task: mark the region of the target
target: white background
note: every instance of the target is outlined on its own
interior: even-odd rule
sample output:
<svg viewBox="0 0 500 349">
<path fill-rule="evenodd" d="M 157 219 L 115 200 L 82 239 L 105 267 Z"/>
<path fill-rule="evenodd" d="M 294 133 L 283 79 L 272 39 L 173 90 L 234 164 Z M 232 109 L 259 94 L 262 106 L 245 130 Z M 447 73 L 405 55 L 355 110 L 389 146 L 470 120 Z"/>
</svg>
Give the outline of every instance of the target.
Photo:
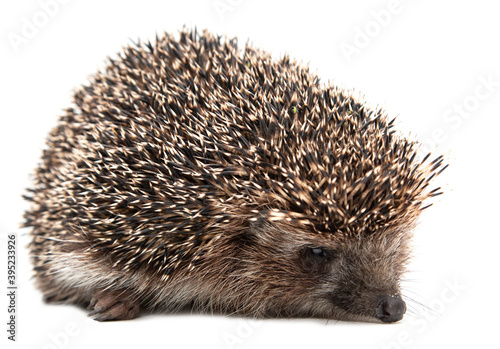
<svg viewBox="0 0 500 349">
<path fill-rule="evenodd" d="M 0 292 L 0 342 L 19 348 L 98 348 L 102 347 L 207 348 L 309 348 L 437 348 L 476 347 L 499 348 L 498 323 L 498 249 L 500 245 L 498 169 L 498 148 L 500 93 L 500 29 L 499 10 L 494 1 L 369 0 L 361 1 L 255 1 L 246 0 L 194 1 L 115 1 L 49 0 L 2 1 L 0 9 L 1 36 L 0 93 L 0 178 L 1 286 L 6 288 Z M 248 40 L 278 57 L 284 53 L 310 64 L 322 79 L 362 93 L 370 104 L 384 106 L 390 115 L 398 116 L 398 128 L 425 142 L 427 148 L 447 155 L 450 166 L 438 181 L 446 191 L 423 216 L 415 235 L 415 255 L 404 293 L 424 305 L 410 302 L 411 311 L 402 322 L 390 325 L 313 320 L 271 320 L 251 321 L 242 318 L 202 315 L 148 315 L 128 322 L 98 323 L 88 319 L 84 310 L 71 306 L 45 305 L 30 279 L 30 265 L 24 245 L 28 242 L 25 230 L 18 228 L 26 205 L 21 197 L 40 156 L 46 135 L 71 101 L 71 91 L 104 64 L 106 56 L 113 55 L 133 39 L 153 39 L 156 32 L 179 30 L 184 25 L 238 37 L 242 45 Z M 6 340 L 7 307 L 5 266 L 6 236 L 10 232 L 19 233 L 18 308 L 18 342 L 12 344 Z"/>
</svg>

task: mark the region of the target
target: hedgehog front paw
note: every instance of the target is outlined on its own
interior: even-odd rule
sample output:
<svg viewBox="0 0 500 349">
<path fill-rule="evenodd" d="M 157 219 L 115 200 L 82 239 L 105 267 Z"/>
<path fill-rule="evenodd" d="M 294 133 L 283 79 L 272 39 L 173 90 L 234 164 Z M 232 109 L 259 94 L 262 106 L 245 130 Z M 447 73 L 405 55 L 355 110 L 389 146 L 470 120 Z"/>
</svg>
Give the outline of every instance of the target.
<svg viewBox="0 0 500 349">
<path fill-rule="evenodd" d="M 140 303 L 132 298 L 129 292 L 125 290 L 100 290 L 95 293 L 88 307 L 92 312 L 88 315 L 97 321 L 127 320 L 135 318 L 140 310 Z"/>
</svg>

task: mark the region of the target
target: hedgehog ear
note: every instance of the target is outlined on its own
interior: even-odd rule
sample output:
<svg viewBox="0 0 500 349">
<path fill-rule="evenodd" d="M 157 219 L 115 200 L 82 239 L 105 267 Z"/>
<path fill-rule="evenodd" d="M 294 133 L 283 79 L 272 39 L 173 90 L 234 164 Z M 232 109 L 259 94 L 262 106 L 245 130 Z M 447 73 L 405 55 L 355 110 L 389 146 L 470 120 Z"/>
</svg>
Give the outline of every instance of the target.
<svg viewBox="0 0 500 349">
<path fill-rule="evenodd" d="M 259 217 L 254 220 L 250 221 L 249 227 L 246 231 L 248 235 L 259 236 L 266 232 L 270 230 L 271 226 L 271 222 L 265 218 L 263 217 Z"/>
<path fill-rule="evenodd" d="M 262 218 L 257 218 L 255 219 L 250 221 L 249 225 L 249 229 L 245 230 L 250 234 L 254 234 L 259 232 L 262 231 L 265 220 Z"/>
</svg>

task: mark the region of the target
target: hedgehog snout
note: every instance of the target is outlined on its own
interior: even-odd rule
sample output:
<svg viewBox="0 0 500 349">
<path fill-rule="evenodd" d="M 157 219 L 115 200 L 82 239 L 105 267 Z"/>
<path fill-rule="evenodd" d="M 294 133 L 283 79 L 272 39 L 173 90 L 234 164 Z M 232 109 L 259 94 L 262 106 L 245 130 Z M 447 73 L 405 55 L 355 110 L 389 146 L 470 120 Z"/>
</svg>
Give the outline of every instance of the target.
<svg viewBox="0 0 500 349">
<path fill-rule="evenodd" d="M 376 317 L 380 320 L 384 322 L 389 323 L 395 322 L 401 320 L 406 311 L 406 303 L 404 302 L 399 294 L 394 295 L 381 295 L 377 297 L 377 301 L 375 307 Z"/>
</svg>

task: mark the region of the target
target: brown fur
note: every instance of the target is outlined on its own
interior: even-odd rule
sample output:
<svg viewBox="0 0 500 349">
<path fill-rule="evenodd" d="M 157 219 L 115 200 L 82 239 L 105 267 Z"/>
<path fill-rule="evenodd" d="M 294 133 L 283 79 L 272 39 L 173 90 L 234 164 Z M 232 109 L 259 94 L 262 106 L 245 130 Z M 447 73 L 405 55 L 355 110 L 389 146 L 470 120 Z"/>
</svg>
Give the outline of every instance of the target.
<svg viewBox="0 0 500 349">
<path fill-rule="evenodd" d="M 138 303 L 144 308 L 171 311 L 190 308 L 198 310 L 259 316 L 303 316 L 351 319 L 374 319 L 377 296 L 400 294 L 399 282 L 408 258 L 410 231 L 416 222 L 424 200 L 440 193 L 426 189 L 430 180 L 444 169 L 442 159 L 417 161 L 417 144 L 396 135 L 382 110 L 369 110 L 362 102 L 334 86 L 321 86 L 318 78 L 287 57 L 274 62 L 269 55 L 248 46 L 240 52 L 235 41 L 194 32 L 181 32 L 179 40 L 167 34 L 155 42 L 128 48 L 75 94 L 75 107 L 68 109 L 50 136 L 30 199 L 34 205 L 26 214 L 26 226 L 32 227 L 31 251 L 38 285 L 48 301 L 100 304 L 120 304 L 110 314 L 100 314 L 101 319 L 133 317 Z M 329 252 L 324 257 L 311 256 L 313 247 Z"/>
</svg>

